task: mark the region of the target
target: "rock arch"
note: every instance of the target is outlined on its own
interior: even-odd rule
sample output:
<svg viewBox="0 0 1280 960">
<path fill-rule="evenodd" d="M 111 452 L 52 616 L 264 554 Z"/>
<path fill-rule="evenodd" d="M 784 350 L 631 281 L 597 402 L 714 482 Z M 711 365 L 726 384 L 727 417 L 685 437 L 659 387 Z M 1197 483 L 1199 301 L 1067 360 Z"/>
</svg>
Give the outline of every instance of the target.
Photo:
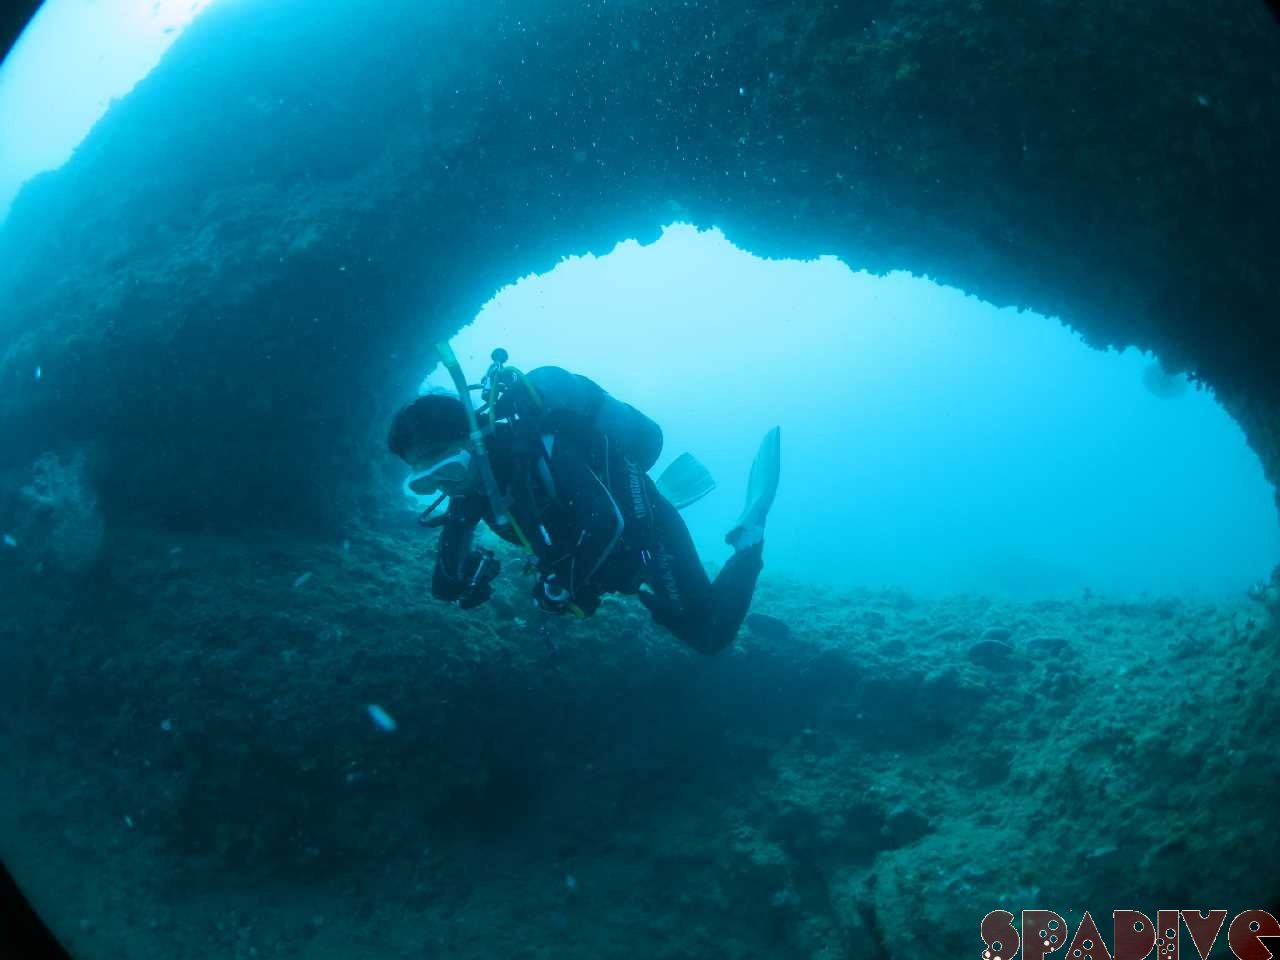
<svg viewBox="0 0 1280 960">
<path fill-rule="evenodd" d="M 837 255 L 856 268 L 924 272 L 998 304 L 1015 304 L 1060 317 L 1098 345 L 1140 344 L 1209 384 L 1243 425 L 1273 480 L 1280 478 L 1280 379 L 1276 378 L 1280 198 L 1271 164 L 1280 147 L 1280 34 L 1263 5 L 1173 0 L 1145 4 L 924 0 L 857 0 L 835 4 L 694 2 L 573 5 L 527 0 L 490 4 L 392 2 L 378 19 L 364 19 L 364 4 L 214 4 L 130 97 L 112 108 L 66 166 L 27 185 L 0 233 L 0 381 L 4 468 L 19 470 L 46 449 L 90 447 L 107 512 L 177 525 L 323 524 L 373 504 L 383 418 L 421 372 L 431 340 L 459 328 L 500 285 L 577 252 L 602 252 L 626 237 L 650 238 L 672 218 L 721 227 L 733 242 L 764 256 Z"/>
</svg>

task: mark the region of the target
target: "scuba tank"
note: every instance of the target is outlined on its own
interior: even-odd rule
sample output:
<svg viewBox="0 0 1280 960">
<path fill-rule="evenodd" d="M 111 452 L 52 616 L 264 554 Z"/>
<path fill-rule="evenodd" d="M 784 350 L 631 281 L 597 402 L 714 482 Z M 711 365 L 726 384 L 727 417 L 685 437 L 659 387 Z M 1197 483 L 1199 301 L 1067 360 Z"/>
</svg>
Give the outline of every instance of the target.
<svg viewBox="0 0 1280 960">
<path fill-rule="evenodd" d="M 536 435 L 567 415 L 608 438 L 609 447 L 644 473 L 648 473 L 659 459 L 664 443 L 662 431 L 657 423 L 631 405 L 615 398 L 589 378 L 552 366 L 538 368 L 526 374 L 506 364 L 509 357 L 505 350 L 497 347 L 491 355 L 492 363 L 479 386 L 493 421 L 499 418 L 516 425 L 529 420 Z M 678 509 L 683 509 L 703 498 L 715 488 L 715 481 L 704 465 L 686 451 L 675 459 L 655 482 L 659 493 Z"/>
<path fill-rule="evenodd" d="M 587 377 L 553 366 L 540 367 L 526 373 L 505 365 L 509 355 L 501 347 L 492 351 L 492 364 L 481 383 L 481 391 L 490 421 L 503 420 L 518 424 L 524 422 L 538 431 L 552 423 L 569 420 L 598 431 L 607 438 L 611 448 L 644 472 L 648 472 L 658 460 L 663 446 L 663 434 L 657 423 L 631 405 L 617 399 Z"/>
<path fill-rule="evenodd" d="M 493 527 L 500 536 L 509 531 L 530 554 L 538 554 L 497 485 L 488 453 L 487 438 L 492 436 L 500 419 L 540 444 L 540 436 L 554 418 L 575 419 L 596 429 L 608 439 L 609 446 L 645 472 L 652 468 L 661 453 L 663 438 L 658 424 L 629 405 L 617 400 L 589 379 L 555 367 L 541 367 L 527 374 L 506 365 L 510 355 L 500 347 L 491 352 L 491 365 L 479 385 L 469 385 L 448 342 L 435 345 L 441 361 L 453 381 L 466 413 L 469 431 L 468 449 L 471 453 L 494 518 Z M 472 404 L 470 393 L 479 389 L 484 406 L 477 410 Z M 587 615 L 576 603 L 568 608 L 579 616 Z"/>
</svg>

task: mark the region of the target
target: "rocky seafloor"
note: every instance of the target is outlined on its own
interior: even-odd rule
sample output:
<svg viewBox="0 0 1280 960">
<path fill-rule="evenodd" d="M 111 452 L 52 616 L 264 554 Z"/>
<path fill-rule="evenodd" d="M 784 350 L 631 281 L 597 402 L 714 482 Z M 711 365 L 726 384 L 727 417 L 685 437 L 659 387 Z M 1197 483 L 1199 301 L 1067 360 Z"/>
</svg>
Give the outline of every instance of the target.
<svg viewBox="0 0 1280 960">
<path fill-rule="evenodd" d="M 0 552 L 0 745 L 7 759 L 0 799 L 0 852 L 76 957 L 121 960 L 232 958 L 746 958 L 951 957 L 980 952 L 979 921 L 991 909 L 1052 908 L 1074 923 L 1086 908 L 1103 922 L 1112 908 L 1265 907 L 1276 893 L 1276 727 L 1274 589 L 1213 605 L 1176 599 L 1002 602 L 971 595 L 933 602 L 893 590 L 836 593 L 765 574 L 755 605 L 758 616 L 729 653 L 708 660 L 686 651 L 652 626 L 633 600 L 608 601 L 591 621 L 550 618 L 532 609 L 512 555 L 495 601 L 469 614 L 431 600 L 426 589 L 434 537 L 405 529 L 350 529 L 337 540 L 239 539 L 108 529 L 101 562 L 71 577 L 17 544 Z M 371 721 L 370 703 L 394 717 L 394 732 Z"/>
</svg>

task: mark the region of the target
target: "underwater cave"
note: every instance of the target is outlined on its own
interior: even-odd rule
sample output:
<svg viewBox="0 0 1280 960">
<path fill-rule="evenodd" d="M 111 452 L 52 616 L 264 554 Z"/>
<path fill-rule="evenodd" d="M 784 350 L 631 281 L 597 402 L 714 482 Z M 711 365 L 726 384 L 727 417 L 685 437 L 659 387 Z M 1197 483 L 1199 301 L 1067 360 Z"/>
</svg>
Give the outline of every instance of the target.
<svg viewBox="0 0 1280 960">
<path fill-rule="evenodd" d="M 716 480 L 715 493 L 682 511 L 700 555 L 716 563 L 723 552 L 722 540 L 746 494 L 745 460 L 756 438 L 776 421 L 786 433 L 787 478 L 771 516 L 769 570 L 816 587 L 894 586 L 921 595 L 973 592 L 1032 600 L 1078 596 L 1085 589 L 1119 598 L 1156 594 L 1217 598 L 1234 595 L 1267 576 L 1280 557 L 1280 536 L 1271 489 L 1237 426 L 1211 395 L 1139 351 L 1094 351 L 1054 319 L 992 306 L 919 276 L 854 273 L 836 259 L 764 261 L 735 248 L 721 233 L 675 224 L 651 245 L 623 244 L 603 256 L 567 258 L 549 272 L 502 288 L 451 341 L 466 370 L 483 371 L 496 345 L 528 369 L 549 363 L 585 371 L 662 424 L 666 442 L 655 475 L 685 450 L 696 454 Z M 454 392 L 448 374 L 437 364 L 421 389 Z M 413 497 L 409 506 L 421 511 L 432 499 Z"/>
<path fill-rule="evenodd" d="M 1209 902 L 1237 911 L 1274 905 L 1275 652 L 1280 641 L 1276 514 L 1259 504 L 1280 480 L 1280 236 L 1273 162 L 1280 140 L 1280 31 L 1263 3 L 855 0 L 832 4 L 509 0 L 492 3 L 216 0 L 193 6 L 154 69 L 108 107 L 66 162 L 25 182 L 0 227 L 0 742 L 11 762 L 0 797 L 0 856 L 74 957 L 753 957 L 952 956 L 971 948 L 989 910 L 1147 910 Z M 433 343 L 453 337 L 474 375 L 493 345 L 534 361 L 534 300 L 502 305 L 580 264 L 661 253 L 682 237 L 720 242 L 761 270 L 830 270 L 870 291 L 932 283 L 912 342 L 892 321 L 810 329 L 763 319 L 770 294 L 810 309 L 804 286 L 730 279 L 706 312 L 723 311 L 731 291 L 752 298 L 680 367 L 660 359 L 667 333 L 616 357 L 610 388 L 705 397 L 719 432 L 674 429 L 669 440 L 706 458 L 724 489 L 686 514 L 702 556 L 713 561 L 753 443 L 776 408 L 811 398 L 818 419 L 846 400 L 833 432 L 868 464 L 843 484 L 817 482 L 824 446 L 799 430 L 777 509 L 792 509 L 735 646 L 707 659 L 670 640 L 632 600 L 608 598 L 592 619 L 542 616 L 515 575 L 477 612 L 431 601 L 433 547 L 399 493 L 404 468 L 385 451 L 388 421 L 434 366 Z M 1021 423 L 1021 462 L 1000 436 L 937 469 L 936 451 L 889 458 L 898 437 L 940 429 L 944 416 Z M 798 517 L 863 497 L 842 521 L 876 532 L 855 557 Z M 1060 546 L 1072 532 L 1088 547 L 1056 567 L 991 533 L 1002 522 Z M 1031 345 L 1076 336 L 1096 350 L 1065 375 Z M 1091 394 L 1090 418 L 1048 418 L 1024 401 L 1063 374 L 1055 415 Z M 878 400 L 880 444 L 861 440 L 857 386 Z M 1149 471 L 1118 492 L 1108 468 L 1139 461 Z M 1153 419 L 1126 419 L 1102 362 L 1131 400 Z M 701 280 L 713 273 L 690 247 L 673 256 Z M 983 511 L 955 496 L 985 487 L 1002 491 Z M 930 932 L 914 928 L 921 902 L 940 905 Z M 940 527 L 964 549 L 929 552 Z M 988 408 L 965 403 L 995 385 Z"/>
</svg>

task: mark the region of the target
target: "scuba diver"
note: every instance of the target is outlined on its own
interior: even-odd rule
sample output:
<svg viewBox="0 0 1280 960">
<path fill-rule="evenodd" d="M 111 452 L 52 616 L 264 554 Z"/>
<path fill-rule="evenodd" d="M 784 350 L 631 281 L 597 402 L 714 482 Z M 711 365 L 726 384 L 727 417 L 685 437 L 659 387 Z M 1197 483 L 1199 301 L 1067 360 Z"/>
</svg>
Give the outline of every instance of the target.
<svg viewBox="0 0 1280 960">
<path fill-rule="evenodd" d="M 664 438 L 658 424 L 584 377 L 550 365 L 524 373 L 507 364 L 507 352 L 495 349 L 490 368 L 479 385 L 469 386 L 450 347 L 441 343 L 437 348 L 458 393 L 425 393 L 399 410 L 390 427 L 387 446 L 415 471 L 404 481 L 407 492 L 439 495 L 419 520 L 425 526 L 442 528 L 431 588 L 434 597 L 471 609 L 489 599 L 500 565 L 493 552 L 473 546 L 475 529 L 482 520 L 501 538 L 528 550 L 536 575 L 532 598 L 543 611 L 591 616 L 605 593 L 636 594 L 656 622 L 699 653 L 714 654 L 729 646 L 745 618 L 762 565 L 763 528 L 778 487 L 780 429 L 768 431 L 753 464 L 745 509 L 724 540 L 735 550 L 714 580 L 708 579 L 679 510 L 709 493 L 715 484 L 707 470 L 687 452 L 676 459 L 656 482 L 648 474 L 660 455 Z M 483 405 L 475 410 L 470 393 L 479 390 Z"/>
</svg>

